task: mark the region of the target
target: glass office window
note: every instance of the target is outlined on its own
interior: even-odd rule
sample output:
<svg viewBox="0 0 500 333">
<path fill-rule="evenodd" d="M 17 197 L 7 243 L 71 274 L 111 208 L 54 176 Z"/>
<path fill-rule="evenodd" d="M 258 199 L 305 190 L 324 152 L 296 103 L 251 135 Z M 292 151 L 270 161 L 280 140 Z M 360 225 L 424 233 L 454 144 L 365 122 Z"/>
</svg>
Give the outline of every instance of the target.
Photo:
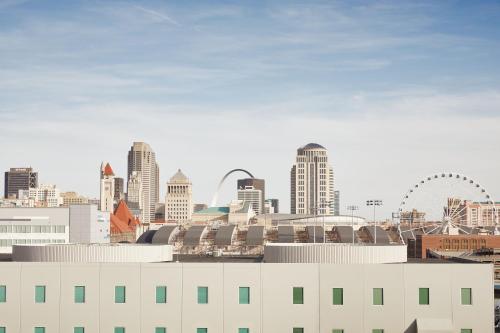
<svg viewBox="0 0 500 333">
<path fill-rule="evenodd" d="M 333 305 L 343 305 L 343 288 L 333 288 Z"/>
<path fill-rule="evenodd" d="M 123 327 L 115 327 L 114 329 L 114 333 L 125 333 L 125 328 Z"/>
<path fill-rule="evenodd" d="M 384 333 L 384 330 L 382 329 L 372 329 L 372 333 Z"/>
<path fill-rule="evenodd" d="M 115 303 L 125 303 L 126 299 L 126 287 L 124 286 L 115 286 Z"/>
<path fill-rule="evenodd" d="M 165 286 L 157 286 L 156 289 L 156 303 L 166 303 L 167 301 L 167 287 Z"/>
<path fill-rule="evenodd" d="M 0 327 L 0 333 L 6 333 L 6 328 L 4 327 Z"/>
<path fill-rule="evenodd" d="M 472 303 L 472 292 L 471 288 L 461 288 L 461 304 L 464 305 L 471 305 Z"/>
<path fill-rule="evenodd" d="M 293 287 L 293 304 L 304 304 L 304 300 L 303 287 Z"/>
<path fill-rule="evenodd" d="M 85 331 L 84 327 L 74 327 L 74 333 L 85 333 Z"/>
<path fill-rule="evenodd" d="M 155 333 L 166 333 L 166 328 L 164 327 L 156 327 L 155 329 Z"/>
<path fill-rule="evenodd" d="M 34 333 L 45 333 L 45 327 L 35 327 L 34 329 Z"/>
<path fill-rule="evenodd" d="M 250 304 L 250 288 L 248 287 L 239 287 L 239 304 Z"/>
<path fill-rule="evenodd" d="M 383 288 L 373 288 L 373 305 L 382 305 L 384 304 L 383 293 Z"/>
<path fill-rule="evenodd" d="M 208 333 L 208 329 L 206 328 L 197 328 L 197 329 L 196 333 Z"/>
<path fill-rule="evenodd" d="M 334 329 L 333 328 L 332 333 L 344 333 L 344 330 L 342 329 Z"/>
<path fill-rule="evenodd" d="M 419 288 L 419 304 L 422 305 L 429 305 L 429 288 Z"/>
<path fill-rule="evenodd" d="M 472 333 L 472 329 L 461 329 L 461 331 L 459 332 L 464 333 Z"/>
<path fill-rule="evenodd" d="M 35 302 L 38 303 L 45 303 L 46 299 L 46 287 L 44 286 L 35 286 Z"/>
<path fill-rule="evenodd" d="M 6 286 L 4 285 L 0 285 L 0 303 L 2 303 L 6 302 Z"/>
<path fill-rule="evenodd" d="M 198 287 L 198 304 L 208 304 L 208 287 Z"/>
<path fill-rule="evenodd" d="M 249 333 L 249 328 L 239 328 L 238 331 L 238 333 Z"/>
<path fill-rule="evenodd" d="M 294 327 L 292 332 L 295 333 L 304 333 L 304 328 L 302 328 Z"/>
<path fill-rule="evenodd" d="M 74 295 L 74 299 L 75 303 L 85 303 L 85 286 L 75 286 Z"/>
</svg>

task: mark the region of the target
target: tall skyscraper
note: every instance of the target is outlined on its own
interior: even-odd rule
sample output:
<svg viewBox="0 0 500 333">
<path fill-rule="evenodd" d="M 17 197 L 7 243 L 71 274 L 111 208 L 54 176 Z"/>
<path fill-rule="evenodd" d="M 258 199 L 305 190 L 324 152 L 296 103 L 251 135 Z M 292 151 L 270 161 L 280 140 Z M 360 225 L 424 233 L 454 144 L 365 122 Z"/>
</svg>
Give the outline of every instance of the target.
<svg viewBox="0 0 500 333">
<path fill-rule="evenodd" d="M 279 213 L 279 200 L 277 199 L 266 199 L 265 202 L 265 213 L 272 213 L 276 214 Z"/>
<path fill-rule="evenodd" d="M 127 192 L 126 199 L 128 207 L 133 210 L 136 211 L 140 210 L 143 205 L 142 202 L 143 195 L 142 194 L 142 187 L 141 174 L 135 171 L 133 171 L 128 180 L 127 185 Z"/>
<path fill-rule="evenodd" d="M 159 201 L 159 168 L 156 162 L 155 154 L 149 145 L 143 142 L 134 142 L 128 154 L 128 172 L 127 176 L 129 181 L 134 171 L 140 174 L 141 178 L 142 200 L 142 220 L 143 224 L 148 227 L 149 223 L 153 222 L 155 218 L 155 209 L 156 205 Z"/>
<path fill-rule="evenodd" d="M 239 188 L 237 192 L 237 196 L 238 200 L 242 200 L 244 202 L 248 202 L 255 213 L 257 215 L 264 213 L 264 209 L 262 206 L 262 191 L 251 186 L 246 186 L 243 188 Z"/>
<path fill-rule="evenodd" d="M 99 210 L 103 212 L 113 212 L 114 194 L 115 189 L 114 178 L 114 173 L 109 163 L 105 162 L 102 162 L 100 172 L 100 201 Z"/>
<path fill-rule="evenodd" d="M 120 201 L 125 199 L 124 190 L 124 179 L 120 177 L 115 177 L 114 180 L 114 201 L 115 207 L 117 206 Z"/>
<path fill-rule="evenodd" d="M 244 190 L 248 187 L 253 187 L 254 190 L 259 190 L 261 191 L 260 202 L 259 206 L 256 211 L 256 209 L 253 210 L 258 214 L 262 214 L 265 210 L 265 181 L 264 179 L 252 178 L 243 178 L 245 179 L 241 179 L 237 180 L 237 186 L 238 194 L 240 190 Z M 241 200 L 243 199 L 239 199 L 239 193 L 238 195 L 238 199 Z"/>
<path fill-rule="evenodd" d="M 167 192 L 165 202 L 165 220 L 173 219 L 182 223 L 191 220 L 193 212 L 192 191 L 192 182 L 184 175 L 180 169 L 179 169 L 175 175 L 171 177 L 167 185 Z"/>
<path fill-rule="evenodd" d="M 315 214 L 334 215 L 333 203 L 334 197 L 334 178 L 333 169 L 328 162 L 328 157 L 326 148 L 316 143 L 310 143 L 297 149 L 296 162 L 291 170 L 291 214 Z"/>
<path fill-rule="evenodd" d="M 31 167 L 29 168 L 10 168 L 10 171 L 5 172 L 4 191 L 4 198 L 18 198 L 19 190 L 28 190 L 31 188 L 38 188 L 38 173 L 33 171 Z"/>
</svg>

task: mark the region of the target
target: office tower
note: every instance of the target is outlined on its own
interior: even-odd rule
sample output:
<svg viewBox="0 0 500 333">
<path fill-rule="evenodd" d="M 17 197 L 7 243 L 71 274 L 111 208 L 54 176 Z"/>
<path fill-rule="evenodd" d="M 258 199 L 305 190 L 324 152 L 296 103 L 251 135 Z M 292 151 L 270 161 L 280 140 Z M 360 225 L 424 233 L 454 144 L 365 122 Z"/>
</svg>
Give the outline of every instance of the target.
<svg viewBox="0 0 500 333">
<path fill-rule="evenodd" d="M 135 171 L 133 171 L 129 178 L 127 185 L 127 204 L 130 209 L 136 210 L 140 210 L 143 205 L 142 202 L 143 197 L 142 192 L 142 187 L 141 174 Z"/>
<path fill-rule="evenodd" d="M 156 162 L 155 154 L 147 143 L 141 142 L 134 142 L 128 154 L 128 180 L 130 180 L 134 171 L 140 174 L 141 196 L 140 205 L 139 207 L 142 211 L 142 221 L 147 227 L 149 223 L 154 221 L 155 215 L 155 208 L 159 198 L 159 168 Z"/>
<path fill-rule="evenodd" d="M 335 216 L 339 216 L 340 214 L 340 191 L 334 191 L 334 201 L 333 205 L 334 213 Z"/>
<path fill-rule="evenodd" d="M 192 191 L 192 182 L 184 175 L 180 169 L 176 173 L 167 183 L 167 191 L 165 203 L 165 220 L 175 220 L 180 222 L 191 221 L 193 212 Z"/>
<path fill-rule="evenodd" d="M 5 172 L 4 191 L 4 198 L 18 198 L 19 190 L 28 190 L 31 188 L 38 188 L 38 173 L 34 172 L 32 168 L 10 168 L 10 171 Z"/>
<path fill-rule="evenodd" d="M 268 213 L 275 214 L 279 213 L 279 200 L 277 199 L 266 199 L 265 202 L 265 213 Z"/>
<path fill-rule="evenodd" d="M 244 178 L 246 179 L 241 179 L 237 180 L 237 190 L 239 191 L 240 189 L 244 190 L 247 187 L 253 187 L 254 190 L 260 190 L 261 192 L 261 199 L 258 209 L 258 213 L 254 208 L 254 211 L 258 214 L 260 214 L 264 212 L 265 208 L 265 181 L 264 179 L 250 178 Z"/>
<path fill-rule="evenodd" d="M 334 179 L 333 170 L 328 161 L 327 150 L 321 145 L 314 143 L 310 143 L 297 149 L 296 162 L 291 170 L 291 214 L 316 214 L 333 215 L 334 211 L 333 207 L 334 195 L 333 191 L 334 185 Z"/>
<path fill-rule="evenodd" d="M 105 162 L 102 162 L 100 172 L 100 201 L 99 210 L 103 212 L 113 212 L 114 194 L 115 189 L 114 180 L 114 173 L 109 163 Z"/>
<path fill-rule="evenodd" d="M 52 208 L 62 206 L 63 204 L 63 198 L 61 197 L 60 190 L 54 185 L 47 184 L 43 184 L 38 187 L 25 190 L 19 190 L 18 198 L 24 200 L 31 200 L 33 204 L 32 207 L 48 207 Z"/>
<path fill-rule="evenodd" d="M 124 190 L 124 179 L 120 177 L 115 177 L 114 180 L 114 202 L 115 206 L 120 202 L 118 201 L 123 200 L 125 199 Z"/>
<path fill-rule="evenodd" d="M 258 215 L 262 214 L 264 211 L 263 207 L 261 206 L 262 202 L 262 190 L 256 189 L 252 186 L 246 186 L 243 188 L 239 188 L 237 192 L 237 196 L 238 200 L 241 200 L 246 203 L 247 201 L 250 205 L 255 214 Z"/>
</svg>

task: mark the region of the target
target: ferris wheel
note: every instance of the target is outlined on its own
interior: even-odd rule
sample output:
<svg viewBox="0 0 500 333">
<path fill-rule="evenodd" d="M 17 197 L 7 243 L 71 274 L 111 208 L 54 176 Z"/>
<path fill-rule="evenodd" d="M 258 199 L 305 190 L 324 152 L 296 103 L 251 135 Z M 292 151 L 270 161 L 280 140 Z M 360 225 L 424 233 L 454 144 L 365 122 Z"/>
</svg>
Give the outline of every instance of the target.
<svg viewBox="0 0 500 333">
<path fill-rule="evenodd" d="M 433 234 L 437 233 L 448 234 L 465 234 L 478 233 L 481 229 L 486 232 L 500 234 L 498 227 L 499 221 L 498 210 L 490 194 L 477 182 L 465 175 L 451 172 L 440 172 L 424 178 L 410 188 L 403 197 L 399 206 L 398 215 L 399 222 L 398 229 L 401 239 L 405 244 L 405 240 L 409 237 L 415 238 L 415 234 Z"/>
</svg>

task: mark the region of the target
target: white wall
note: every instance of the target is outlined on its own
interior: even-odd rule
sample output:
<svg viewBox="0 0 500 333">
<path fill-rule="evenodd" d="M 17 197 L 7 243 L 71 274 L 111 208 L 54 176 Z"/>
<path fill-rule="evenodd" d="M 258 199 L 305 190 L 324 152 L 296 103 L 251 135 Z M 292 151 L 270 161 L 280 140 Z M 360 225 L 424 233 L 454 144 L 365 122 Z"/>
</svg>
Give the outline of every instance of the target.
<svg viewBox="0 0 500 333">
<path fill-rule="evenodd" d="M 330 333 L 334 327 L 353 333 L 370 333 L 373 328 L 383 328 L 385 333 L 402 333 L 416 319 L 445 319 L 452 323 L 454 332 L 459 332 L 461 328 L 472 328 L 475 333 L 493 333 L 493 270 L 490 264 L 390 264 L 356 265 L 305 264 L 217 263 L 77 264 L 59 263 L 0 263 L 0 285 L 7 285 L 7 303 L 0 303 L 0 326 L 7 326 L 7 332 L 33 333 L 33 326 L 45 326 L 48 333 L 60 333 L 71 332 L 74 326 L 85 326 L 88 332 L 102 333 L 113 332 L 114 326 L 126 326 L 126 333 L 151 333 L 157 327 L 167 327 L 168 332 L 195 333 L 197 327 L 207 327 L 209 333 L 235 333 L 239 327 L 249 327 L 251 333 L 291 333 L 293 327 L 304 327 L 306 333 Z M 47 304 L 34 304 L 34 286 L 39 284 L 47 285 Z M 86 304 L 73 304 L 75 285 L 86 285 Z M 238 290 L 239 286 L 249 286 L 251 294 L 249 305 L 238 305 Z M 460 305 L 460 291 L 462 287 L 473 288 L 473 305 Z M 114 304 L 114 289 L 116 285 L 126 285 L 126 304 Z M 159 285 L 167 285 L 167 304 L 155 304 L 155 288 Z M 384 306 L 372 306 L 372 288 L 384 287 Z M 292 305 L 292 290 L 294 286 L 304 288 L 304 305 Z M 344 305 L 332 306 L 332 291 L 334 287 L 344 288 Z M 207 286 L 209 290 L 209 304 L 197 304 L 197 286 Z M 418 287 L 430 288 L 430 305 L 418 305 Z"/>
</svg>

